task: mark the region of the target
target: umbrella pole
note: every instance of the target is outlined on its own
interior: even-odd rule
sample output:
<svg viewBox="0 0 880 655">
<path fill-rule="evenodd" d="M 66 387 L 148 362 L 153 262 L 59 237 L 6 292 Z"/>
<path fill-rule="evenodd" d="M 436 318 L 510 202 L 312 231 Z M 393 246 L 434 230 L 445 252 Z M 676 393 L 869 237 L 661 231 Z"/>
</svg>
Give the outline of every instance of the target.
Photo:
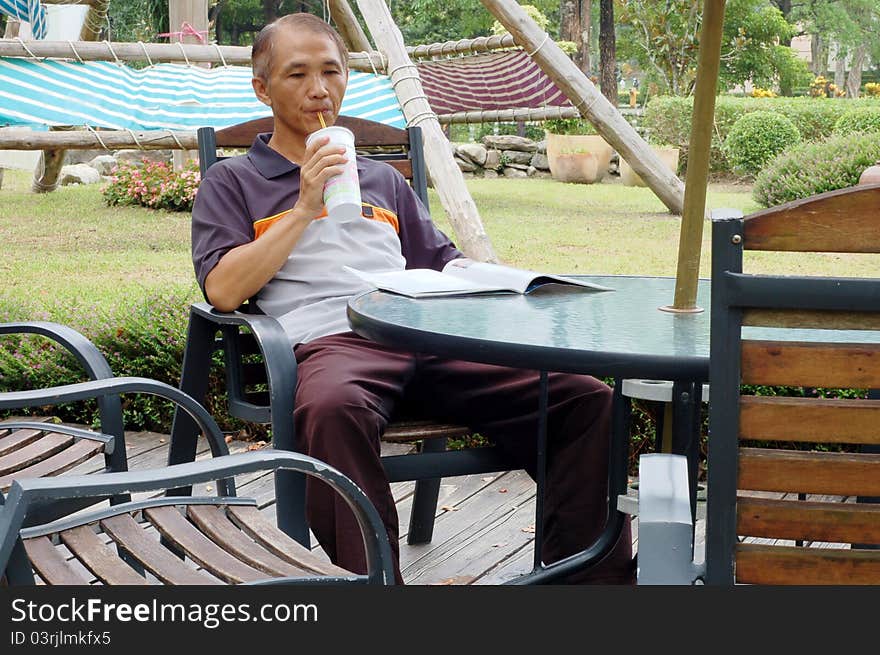
<svg viewBox="0 0 880 655">
<path fill-rule="evenodd" d="M 725 0 L 705 0 L 700 38 L 699 58 L 695 90 L 685 187 L 674 300 L 673 305 L 662 309 L 674 312 L 698 312 L 703 310 L 696 306 L 696 298 L 700 263 L 711 140 L 714 123 L 714 112 L 720 61 L 720 57 Z"/>
</svg>

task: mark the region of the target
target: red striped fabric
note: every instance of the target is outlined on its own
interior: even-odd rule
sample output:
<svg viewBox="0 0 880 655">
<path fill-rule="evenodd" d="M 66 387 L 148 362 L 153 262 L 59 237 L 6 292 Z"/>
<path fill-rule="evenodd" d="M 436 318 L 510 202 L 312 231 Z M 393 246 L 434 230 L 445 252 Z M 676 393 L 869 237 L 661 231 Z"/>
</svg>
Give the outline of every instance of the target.
<svg viewBox="0 0 880 655">
<path fill-rule="evenodd" d="M 421 61 L 417 65 L 424 90 L 433 111 L 439 114 L 479 110 L 497 110 L 517 108 L 536 108 L 548 106 L 572 106 L 565 95 L 527 54 L 520 51 L 481 54 L 458 58 L 430 61 Z"/>
</svg>

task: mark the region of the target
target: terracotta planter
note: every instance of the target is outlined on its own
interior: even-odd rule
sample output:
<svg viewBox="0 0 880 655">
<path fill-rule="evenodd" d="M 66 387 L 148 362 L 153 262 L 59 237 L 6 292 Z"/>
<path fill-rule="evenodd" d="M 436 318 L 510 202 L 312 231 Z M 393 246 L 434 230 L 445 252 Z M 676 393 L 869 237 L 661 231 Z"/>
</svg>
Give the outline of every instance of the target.
<svg viewBox="0 0 880 655">
<path fill-rule="evenodd" d="M 546 132 L 547 154 L 550 171 L 553 179 L 569 182 L 590 183 L 601 181 L 608 169 L 613 150 L 611 146 L 599 135 L 563 135 Z M 585 171 L 584 176 L 580 178 L 573 178 L 575 168 L 579 166 Z M 582 160 L 580 164 L 573 163 L 573 159 L 578 157 Z M 595 160 L 594 164 L 587 163 L 590 159 L 589 154 Z M 587 176 L 587 172 L 594 169 L 594 174 Z"/>
<path fill-rule="evenodd" d="M 598 159 L 594 153 L 576 153 L 574 154 L 557 154 L 554 161 L 550 166 L 552 178 L 560 182 L 590 184 L 599 180 Z"/>
<path fill-rule="evenodd" d="M 623 184 L 629 186 L 647 186 L 639 175 L 635 173 L 631 166 L 621 157 L 619 164 L 620 177 Z M 677 172 L 679 156 L 679 148 L 669 147 L 655 147 L 654 150 L 663 162 L 673 173 Z"/>
<path fill-rule="evenodd" d="M 858 184 L 861 185 L 880 184 L 880 160 L 873 165 L 867 168 L 860 176 Z"/>
</svg>

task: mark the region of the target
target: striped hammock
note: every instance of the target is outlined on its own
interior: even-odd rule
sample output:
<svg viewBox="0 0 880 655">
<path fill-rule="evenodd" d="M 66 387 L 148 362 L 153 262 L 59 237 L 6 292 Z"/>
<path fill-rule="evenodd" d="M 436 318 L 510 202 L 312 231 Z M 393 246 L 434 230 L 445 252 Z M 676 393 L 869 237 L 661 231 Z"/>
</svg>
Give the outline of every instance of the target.
<svg viewBox="0 0 880 655">
<path fill-rule="evenodd" d="M 434 112 L 441 114 L 480 110 L 496 110 L 545 107 L 550 106 L 571 106 L 567 97 L 527 54 L 521 51 L 489 53 L 441 60 L 418 62 L 418 69 L 425 93 Z"/>
<path fill-rule="evenodd" d="M 271 111 L 255 97 L 251 84 L 251 68 L 230 66 L 208 69 L 177 64 L 158 64 L 140 70 L 112 62 L 72 62 L 9 57 L 0 57 L 0 125 L 18 125 L 41 129 L 51 126 L 86 126 L 110 129 L 152 130 L 157 129 L 186 130 L 206 126 L 219 128 L 270 115 Z M 399 127 L 405 127 L 405 121 L 389 78 L 375 74 L 351 71 L 341 113 Z"/>
<path fill-rule="evenodd" d="M 47 29 L 46 20 L 46 13 L 45 9 L 38 0 L 0 0 L 0 13 L 7 15 L 20 21 L 29 23 L 31 28 L 31 32 L 34 38 L 39 39 L 45 38 Z"/>
</svg>

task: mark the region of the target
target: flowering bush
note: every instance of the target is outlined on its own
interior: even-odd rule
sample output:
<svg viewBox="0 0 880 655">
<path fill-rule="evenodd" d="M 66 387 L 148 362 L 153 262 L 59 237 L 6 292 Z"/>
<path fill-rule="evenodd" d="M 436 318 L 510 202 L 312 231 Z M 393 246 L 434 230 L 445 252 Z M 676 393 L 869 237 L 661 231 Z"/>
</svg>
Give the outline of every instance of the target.
<svg viewBox="0 0 880 655">
<path fill-rule="evenodd" d="M 149 161 L 145 157 L 140 164 L 125 163 L 116 167 L 112 174 L 110 183 L 103 190 L 103 196 L 108 205 L 117 205 L 136 204 L 155 209 L 164 209 L 172 211 L 190 211 L 200 180 L 198 168 L 196 162 L 187 162 L 182 171 L 176 171 L 167 163 Z"/>
<path fill-rule="evenodd" d="M 880 97 L 880 83 L 869 82 L 865 84 L 865 95 L 869 97 Z"/>
<path fill-rule="evenodd" d="M 751 96 L 758 98 L 765 97 L 774 98 L 778 96 L 773 90 L 756 87 L 751 91 Z"/>
</svg>

